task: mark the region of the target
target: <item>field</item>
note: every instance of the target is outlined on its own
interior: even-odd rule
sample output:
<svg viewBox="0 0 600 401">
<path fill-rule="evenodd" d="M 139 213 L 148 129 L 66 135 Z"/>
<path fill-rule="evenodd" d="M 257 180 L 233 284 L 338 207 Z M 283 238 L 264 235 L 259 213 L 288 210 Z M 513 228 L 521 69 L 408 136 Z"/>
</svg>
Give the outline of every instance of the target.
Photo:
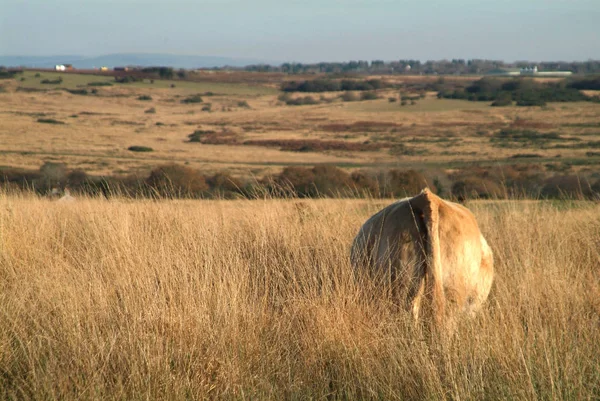
<svg viewBox="0 0 600 401">
<path fill-rule="evenodd" d="M 423 93 L 413 104 L 401 105 L 398 90 L 380 90 L 376 100 L 345 102 L 339 99 L 340 93 L 312 94 L 315 105 L 289 106 L 279 99 L 277 76 L 260 81 L 259 74 L 247 74 L 243 83 L 240 74 L 203 74 L 190 81 L 147 80 L 125 84 L 114 83 L 114 77 L 64 73 L 26 71 L 20 79 L 4 82 L 4 91 L 0 91 L 0 166 L 37 169 L 45 161 L 66 163 L 70 169 L 81 169 L 94 175 L 144 174 L 161 163 L 176 162 L 210 173 L 225 171 L 239 177 L 260 177 L 277 172 L 288 165 L 307 166 L 330 163 L 347 169 L 422 168 L 448 169 L 473 164 L 489 166 L 508 164 L 534 164 L 564 171 L 576 171 L 600 164 L 600 152 L 593 152 L 600 142 L 600 105 L 596 103 L 556 103 L 543 107 L 490 107 L 488 102 L 437 99 L 434 92 Z M 502 130 L 532 131 L 534 136 L 552 134 L 547 140 L 525 139 L 517 143 L 497 139 Z M 214 131 L 213 139 L 198 143 L 190 143 L 188 136 L 197 130 Z M 126 150 L 131 146 L 143 146 L 153 148 L 152 153 L 136 153 Z M 405 77 L 407 83 L 434 79 L 425 77 Z M 281 142 L 286 140 L 302 151 L 289 151 Z M 181 103 L 198 93 L 203 102 Z M 346 149 L 330 149 L 332 143 L 349 143 Z M 60 84 L 41 84 L 43 80 L 55 81 L 59 77 L 64 78 Z M 99 82 L 113 82 L 113 86 L 89 86 Z M 85 90 L 87 95 L 77 94 L 77 90 Z"/>
<path fill-rule="evenodd" d="M 2 194 L 0 202 L 0 399 L 367 399 L 598 399 L 600 395 L 600 283 L 598 273 L 600 257 L 600 208 L 594 203 L 555 204 L 536 202 L 470 203 L 496 256 L 496 280 L 487 306 L 477 318 L 461 323 L 456 334 L 441 341 L 431 341 L 388 296 L 385 288 L 375 288 L 363 274 L 353 275 L 348 259 L 349 245 L 360 224 L 386 201 L 344 200 L 149 201 L 82 199 L 69 205 L 33 197 Z"/>
<path fill-rule="evenodd" d="M 0 80 L 0 171 L 3 175 L 0 199 L 0 399 L 377 399 L 381 400 L 426 399 L 600 399 L 600 207 L 594 197 L 600 189 L 600 102 L 551 103 L 543 107 L 490 107 L 490 102 L 438 99 L 433 90 L 378 89 L 374 100 L 343 101 L 341 92 L 283 94 L 278 89 L 283 80 L 312 78 L 279 74 L 200 72 L 185 80 L 161 80 L 121 83 L 106 75 L 26 71 L 12 80 Z M 394 169 L 433 173 L 443 181 L 433 188 L 451 197 L 448 180 L 463 170 L 471 175 L 461 180 L 505 177 L 519 183 L 523 172 L 534 187 L 569 173 L 576 199 L 513 199 L 466 200 L 493 250 L 496 276 L 485 310 L 471 320 L 460 320 L 455 333 L 440 337 L 413 323 L 386 285 L 376 285 L 365 273 L 351 270 L 348 249 L 362 222 L 393 199 L 296 199 L 265 191 L 256 199 L 203 199 L 147 199 L 74 190 L 75 202 L 57 202 L 44 195 L 51 186 L 65 186 L 61 163 L 94 176 L 147 177 L 155 167 L 171 163 L 200 171 L 195 179 L 222 171 L 241 180 L 256 180 L 289 167 L 337 166 L 348 173 Z M 33 177 L 45 190 L 25 191 L 8 177 Z M 439 78 L 393 76 L 396 85 L 433 83 Z M 587 193 L 577 174 L 599 182 Z M 422 185 L 413 172 L 402 185 Z M 460 84 L 480 77 L 447 77 Z M 499 186 L 493 197 L 503 197 Z"/>
</svg>

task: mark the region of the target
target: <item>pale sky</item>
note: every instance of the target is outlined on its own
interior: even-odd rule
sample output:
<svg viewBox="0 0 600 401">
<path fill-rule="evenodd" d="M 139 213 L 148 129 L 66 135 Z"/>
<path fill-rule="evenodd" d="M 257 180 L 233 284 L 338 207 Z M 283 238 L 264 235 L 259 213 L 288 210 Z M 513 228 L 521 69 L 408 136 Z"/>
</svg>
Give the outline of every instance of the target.
<svg viewBox="0 0 600 401">
<path fill-rule="evenodd" d="M 301 1 L 245 0 L 0 0 L 0 55 L 76 55 L 93 56 L 116 53 L 166 53 L 305 62 L 363 60 L 482 58 L 508 61 L 523 60 L 535 61 L 600 59 L 600 0 L 426 0 L 305 0 Z"/>
</svg>

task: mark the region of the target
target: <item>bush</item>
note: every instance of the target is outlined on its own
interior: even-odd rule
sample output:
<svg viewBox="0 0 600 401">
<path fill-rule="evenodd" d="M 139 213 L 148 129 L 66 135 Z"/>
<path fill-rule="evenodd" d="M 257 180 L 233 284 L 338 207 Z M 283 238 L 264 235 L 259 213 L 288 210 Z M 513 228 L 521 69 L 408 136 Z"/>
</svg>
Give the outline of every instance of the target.
<svg viewBox="0 0 600 401">
<path fill-rule="evenodd" d="M 463 179 L 464 180 L 457 181 L 452 185 L 451 192 L 453 195 L 459 199 L 466 199 L 477 198 L 481 199 L 498 198 L 503 197 L 504 192 L 499 184 L 489 179 L 475 176 L 471 176 Z"/>
<path fill-rule="evenodd" d="M 91 82 L 86 85 L 90 86 L 113 86 L 113 84 L 109 82 Z"/>
<path fill-rule="evenodd" d="M 346 92 L 339 97 L 345 102 L 349 102 L 356 101 L 360 100 L 360 98 L 356 93 L 350 92 Z"/>
<path fill-rule="evenodd" d="M 58 77 L 57 79 L 52 80 L 48 79 L 44 79 L 39 82 L 42 84 L 61 84 L 63 81 L 62 77 Z M 39 75 L 38 73 L 37 75 Z"/>
<path fill-rule="evenodd" d="M 140 95 L 137 99 L 137 100 L 144 101 L 151 101 L 152 99 L 152 97 L 148 95 Z"/>
<path fill-rule="evenodd" d="M 208 130 L 195 130 L 193 133 L 188 135 L 189 141 L 190 142 L 196 142 L 201 143 L 203 138 L 209 135 L 214 135 L 216 131 Z"/>
<path fill-rule="evenodd" d="M 587 77 L 580 79 L 574 79 L 570 81 L 567 85 L 567 87 L 579 90 L 600 90 L 600 74 L 595 76 Z"/>
<path fill-rule="evenodd" d="M 402 170 L 392 169 L 385 175 L 383 180 L 384 184 L 384 188 L 383 188 L 385 195 L 390 195 L 396 197 L 401 197 L 412 196 L 419 193 L 424 188 L 428 187 L 428 182 L 424 175 L 415 170 Z"/>
<path fill-rule="evenodd" d="M 50 118 L 40 118 L 36 120 L 38 123 L 55 124 L 66 124 L 65 122 L 58 120 Z"/>
<path fill-rule="evenodd" d="M 183 166 L 175 164 L 169 164 L 157 168 L 151 171 L 146 183 L 152 190 L 154 194 L 165 197 L 174 197 L 178 196 L 195 197 L 201 196 L 209 189 L 205 177 L 196 170 Z"/>
<path fill-rule="evenodd" d="M 48 190 L 52 187 L 57 186 L 66 182 L 67 174 L 67 167 L 64 163 L 46 162 L 39 168 L 40 176 L 40 182 L 42 190 Z"/>
<path fill-rule="evenodd" d="M 241 108 L 250 108 L 250 106 L 247 101 L 243 100 L 245 101 L 238 101 L 237 106 Z"/>
<path fill-rule="evenodd" d="M 123 77 L 116 76 L 115 78 L 115 82 L 120 83 L 126 83 L 139 82 L 143 82 L 143 78 L 141 77 L 135 76 L 129 75 L 131 76 L 121 76 Z"/>
<path fill-rule="evenodd" d="M 201 111 L 208 112 L 210 112 L 212 107 L 213 106 L 209 103 L 207 104 L 206 104 L 202 107 Z"/>
<path fill-rule="evenodd" d="M 208 185 L 210 186 L 211 190 L 216 191 L 223 195 L 238 193 L 242 192 L 243 185 L 241 181 L 233 177 L 227 173 L 220 172 L 211 177 L 206 180 Z"/>
<path fill-rule="evenodd" d="M 541 192 L 541 197 L 558 198 L 575 198 L 588 197 L 592 195 L 593 191 L 587 179 L 576 175 L 556 175 L 545 180 Z"/>
<path fill-rule="evenodd" d="M 306 97 L 293 98 L 289 98 L 286 102 L 287 105 L 297 106 L 306 105 L 311 105 L 320 104 L 317 100 L 310 96 L 304 96 Z"/>
<path fill-rule="evenodd" d="M 153 107 L 150 108 L 144 111 L 144 113 L 149 114 L 154 114 L 156 113 L 156 109 Z"/>
<path fill-rule="evenodd" d="M 77 95 L 84 95 L 82 96 L 88 95 L 88 91 L 85 89 L 66 89 L 66 91 L 72 94 Z M 97 90 L 93 88 L 92 93 L 97 93 Z"/>
<path fill-rule="evenodd" d="M 128 150 L 134 152 L 151 152 L 154 150 L 150 147 L 142 146 L 135 145 L 133 146 L 128 147 Z"/>
<path fill-rule="evenodd" d="M 283 188 L 285 190 L 290 190 L 298 196 L 301 197 L 309 197 L 315 195 L 314 180 L 314 173 L 310 168 L 290 166 L 292 167 L 287 167 L 274 179 L 279 188 Z"/>
<path fill-rule="evenodd" d="M 495 101 L 491 104 L 491 106 L 496 107 L 511 106 L 513 101 L 512 99 L 512 95 L 510 93 L 506 92 L 502 92 L 499 96 L 497 96 Z"/>
<path fill-rule="evenodd" d="M 181 103 L 186 104 L 202 103 L 203 101 L 202 97 L 198 94 L 187 97 L 187 98 L 181 100 Z"/>
<path fill-rule="evenodd" d="M 371 196 L 376 197 L 380 195 L 380 189 L 378 183 L 375 178 L 368 174 L 364 172 L 360 171 L 356 171 L 351 173 L 350 177 L 354 185 L 354 188 L 358 191 L 363 191 Z"/>
<path fill-rule="evenodd" d="M 320 165 L 314 167 L 312 170 L 314 177 L 313 185 L 317 195 L 334 197 L 347 193 L 350 188 L 354 187 L 353 182 L 347 172 L 334 166 L 326 165 Z"/>
<path fill-rule="evenodd" d="M 368 91 L 370 92 L 362 92 L 361 95 L 361 100 L 375 100 L 379 98 L 375 92 Z"/>
</svg>

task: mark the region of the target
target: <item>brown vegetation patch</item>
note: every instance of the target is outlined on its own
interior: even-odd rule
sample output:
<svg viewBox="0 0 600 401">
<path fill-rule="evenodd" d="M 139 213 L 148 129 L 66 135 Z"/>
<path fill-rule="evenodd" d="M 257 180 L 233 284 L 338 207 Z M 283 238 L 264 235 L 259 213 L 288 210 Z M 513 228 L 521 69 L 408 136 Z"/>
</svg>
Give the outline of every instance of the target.
<svg viewBox="0 0 600 401">
<path fill-rule="evenodd" d="M 515 121 L 510 124 L 510 128 L 521 128 L 544 129 L 549 129 L 554 128 L 554 125 L 552 124 L 536 121 L 521 119 L 516 119 Z"/>
<path fill-rule="evenodd" d="M 192 134 L 188 135 L 189 142 L 198 142 L 203 144 L 220 145 L 232 145 L 239 144 L 239 138 L 237 134 L 231 131 L 224 130 L 219 132 L 214 131 L 210 130 L 195 130 Z"/>
<path fill-rule="evenodd" d="M 380 131 L 384 131 L 388 129 L 402 126 L 402 124 L 391 122 L 367 121 L 358 121 L 351 124 L 336 123 L 323 125 L 321 127 L 324 131 L 335 132 L 349 132 Z"/>
<path fill-rule="evenodd" d="M 278 147 L 282 150 L 286 151 L 309 152 L 313 152 L 333 150 L 350 151 L 374 151 L 382 148 L 391 146 L 390 144 L 382 143 L 358 142 L 336 141 L 308 140 L 280 140 L 275 139 L 271 140 L 249 140 L 244 142 L 244 145 L 249 145 L 271 147 Z"/>
</svg>

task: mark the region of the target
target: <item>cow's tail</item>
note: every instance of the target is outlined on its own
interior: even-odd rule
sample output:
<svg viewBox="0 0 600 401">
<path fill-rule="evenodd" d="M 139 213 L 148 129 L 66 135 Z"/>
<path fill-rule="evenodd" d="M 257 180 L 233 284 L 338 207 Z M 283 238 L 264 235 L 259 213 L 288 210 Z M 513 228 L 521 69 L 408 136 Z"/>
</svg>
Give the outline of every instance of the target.
<svg viewBox="0 0 600 401">
<path fill-rule="evenodd" d="M 442 277 L 443 277 L 440 239 L 439 234 L 439 205 L 441 200 L 428 189 L 424 189 L 421 194 L 411 200 L 414 211 L 420 211 L 420 217 L 422 218 L 426 228 L 426 232 L 425 249 L 426 253 L 425 260 L 426 265 L 425 276 L 426 292 L 430 294 L 432 310 L 436 323 L 442 324 L 445 316 L 445 297 Z"/>
</svg>

